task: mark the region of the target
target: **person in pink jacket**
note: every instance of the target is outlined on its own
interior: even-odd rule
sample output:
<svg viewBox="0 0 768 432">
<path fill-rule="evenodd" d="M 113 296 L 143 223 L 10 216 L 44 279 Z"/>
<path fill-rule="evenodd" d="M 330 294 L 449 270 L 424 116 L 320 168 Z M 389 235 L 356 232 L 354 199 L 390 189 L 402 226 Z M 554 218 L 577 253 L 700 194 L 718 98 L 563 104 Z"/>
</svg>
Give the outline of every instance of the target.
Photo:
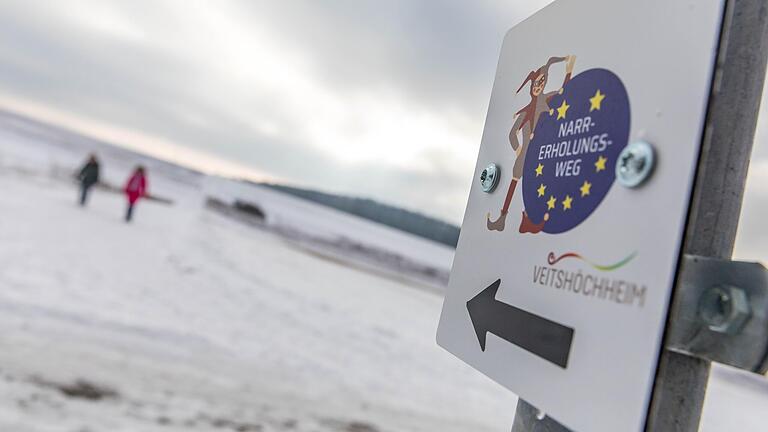
<svg viewBox="0 0 768 432">
<path fill-rule="evenodd" d="M 126 215 L 126 222 L 130 222 L 132 220 L 133 210 L 136 202 L 147 194 L 147 182 L 144 167 L 142 166 L 138 166 L 126 184 L 124 191 L 128 200 L 128 207 Z"/>
</svg>

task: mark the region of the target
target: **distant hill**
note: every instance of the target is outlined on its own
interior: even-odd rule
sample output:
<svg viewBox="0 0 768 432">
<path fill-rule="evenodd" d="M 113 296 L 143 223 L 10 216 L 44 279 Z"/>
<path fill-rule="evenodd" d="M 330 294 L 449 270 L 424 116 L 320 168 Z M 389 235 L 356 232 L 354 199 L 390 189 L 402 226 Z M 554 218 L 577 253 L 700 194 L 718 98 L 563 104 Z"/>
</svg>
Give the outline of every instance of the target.
<svg viewBox="0 0 768 432">
<path fill-rule="evenodd" d="M 456 226 L 434 218 L 393 206 L 380 203 L 370 199 L 343 196 L 278 184 L 259 183 L 259 185 L 266 187 L 345 212 L 397 229 L 453 247 L 457 245 L 460 229 Z"/>
</svg>

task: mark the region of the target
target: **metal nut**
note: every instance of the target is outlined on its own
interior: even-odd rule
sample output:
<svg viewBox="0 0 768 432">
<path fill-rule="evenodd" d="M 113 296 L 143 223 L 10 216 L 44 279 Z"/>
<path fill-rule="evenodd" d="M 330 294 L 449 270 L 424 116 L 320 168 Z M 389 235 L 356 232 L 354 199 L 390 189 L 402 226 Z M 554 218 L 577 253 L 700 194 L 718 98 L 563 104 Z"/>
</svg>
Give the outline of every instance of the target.
<svg viewBox="0 0 768 432">
<path fill-rule="evenodd" d="M 745 291 L 737 287 L 729 286 L 714 286 L 704 292 L 699 303 L 699 314 L 701 318 L 707 325 L 709 329 L 715 332 L 727 334 L 736 334 L 741 331 L 751 316 L 751 310 L 748 297 Z"/>
<path fill-rule="evenodd" d="M 492 163 L 482 170 L 480 177 L 480 181 L 483 192 L 489 193 L 493 191 L 496 187 L 498 183 L 500 175 L 500 168 L 496 164 Z"/>
<path fill-rule="evenodd" d="M 653 170 L 655 162 L 655 155 L 652 145 L 641 141 L 632 143 L 623 149 L 618 158 L 615 169 L 617 181 L 624 186 L 630 188 L 636 187 L 643 183 L 651 174 Z"/>
</svg>

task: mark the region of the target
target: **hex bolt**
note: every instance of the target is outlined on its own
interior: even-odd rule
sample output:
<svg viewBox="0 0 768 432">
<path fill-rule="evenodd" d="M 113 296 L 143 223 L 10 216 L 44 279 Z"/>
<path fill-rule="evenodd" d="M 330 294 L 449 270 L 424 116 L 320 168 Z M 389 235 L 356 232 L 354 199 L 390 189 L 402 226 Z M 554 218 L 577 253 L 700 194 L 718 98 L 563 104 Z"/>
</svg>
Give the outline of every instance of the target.
<svg viewBox="0 0 768 432">
<path fill-rule="evenodd" d="M 711 331 L 732 335 L 740 332 L 751 316 L 751 309 L 748 297 L 746 293 L 743 289 L 731 286 L 713 286 L 704 292 L 699 302 L 699 316 Z"/>
<path fill-rule="evenodd" d="M 649 144 L 642 141 L 638 141 L 630 144 L 622 150 L 616 163 L 615 174 L 619 183 L 628 188 L 636 188 L 649 178 L 653 171 L 655 163 L 655 153 L 653 147 Z"/>
<path fill-rule="evenodd" d="M 481 173 L 480 177 L 480 181 L 482 189 L 485 193 L 491 193 L 496 187 L 498 183 L 500 175 L 500 169 L 495 163 L 491 163 L 485 167 Z"/>
</svg>

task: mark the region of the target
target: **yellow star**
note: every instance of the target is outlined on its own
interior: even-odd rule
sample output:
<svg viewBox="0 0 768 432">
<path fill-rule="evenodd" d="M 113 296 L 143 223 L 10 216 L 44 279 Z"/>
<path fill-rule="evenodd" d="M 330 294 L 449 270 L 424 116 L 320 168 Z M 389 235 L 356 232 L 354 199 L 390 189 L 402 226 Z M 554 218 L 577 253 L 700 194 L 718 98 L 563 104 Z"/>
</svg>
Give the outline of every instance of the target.
<svg viewBox="0 0 768 432">
<path fill-rule="evenodd" d="M 584 197 L 588 195 L 590 195 L 591 189 L 592 184 L 585 180 L 583 184 L 580 189 L 581 193 L 581 196 Z"/>
<path fill-rule="evenodd" d="M 546 187 L 544 184 L 541 184 L 539 188 L 537 190 L 539 198 L 545 195 Z"/>
<path fill-rule="evenodd" d="M 565 199 L 563 201 L 563 209 L 564 211 L 570 209 L 571 209 L 571 207 L 573 199 L 569 196 L 567 195 Z"/>
<path fill-rule="evenodd" d="M 589 99 L 591 104 L 590 111 L 591 112 L 595 110 L 600 110 L 602 101 L 605 99 L 606 95 L 602 94 L 599 89 L 598 89 L 594 97 L 593 97 Z"/>
<path fill-rule="evenodd" d="M 536 175 L 536 177 L 543 175 L 543 170 L 544 166 L 542 164 L 538 164 L 537 168 L 535 169 Z"/>
<path fill-rule="evenodd" d="M 555 208 L 557 201 L 555 197 L 553 196 L 551 196 L 547 202 L 548 209 L 550 210 Z"/>
<path fill-rule="evenodd" d="M 566 115 L 567 112 L 570 107 L 564 99 L 561 105 L 557 110 L 558 113 L 557 120 L 564 119 L 565 119 Z"/>
<path fill-rule="evenodd" d="M 607 158 L 606 158 L 601 155 L 595 163 L 596 171 L 597 172 L 599 172 L 606 169 Z"/>
</svg>

